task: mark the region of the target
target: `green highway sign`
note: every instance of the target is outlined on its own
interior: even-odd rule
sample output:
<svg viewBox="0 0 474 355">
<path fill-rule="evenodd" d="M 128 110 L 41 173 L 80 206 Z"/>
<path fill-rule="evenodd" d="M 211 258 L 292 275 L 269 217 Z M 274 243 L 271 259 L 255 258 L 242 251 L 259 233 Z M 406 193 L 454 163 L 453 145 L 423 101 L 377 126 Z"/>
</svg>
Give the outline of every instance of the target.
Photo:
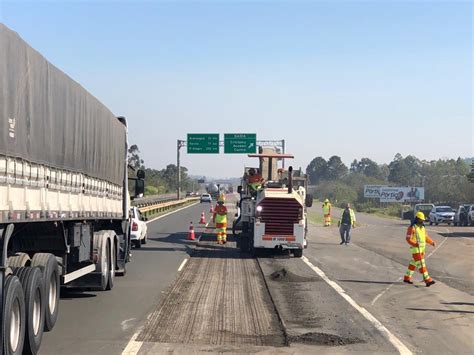
<svg viewBox="0 0 474 355">
<path fill-rule="evenodd" d="M 240 133 L 242 134 L 224 134 L 224 153 L 229 154 L 245 154 L 256 153 L 257 149 L 256 140 L 256 134 Z"/>
<path fill-rule="evenodd" d="M 187 134 L 187 154 L 219 154 L 219 138 L 220 140 L 219 134 L 204 134 L 201 133 L 197 134 Z"/>
</svg>

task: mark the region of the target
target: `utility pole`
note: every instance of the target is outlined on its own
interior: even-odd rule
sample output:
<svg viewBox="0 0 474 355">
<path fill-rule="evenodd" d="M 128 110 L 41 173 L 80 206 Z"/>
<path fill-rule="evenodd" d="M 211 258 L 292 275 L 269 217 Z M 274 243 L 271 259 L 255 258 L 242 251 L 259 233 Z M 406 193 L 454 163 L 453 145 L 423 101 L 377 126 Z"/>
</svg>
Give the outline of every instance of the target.
<svg viewBox="0 0 474 355">
<path fill-rule="evenodd" d="M 281 140 L 282 149 L 282 153 L 285 154 L 285 140 L 283 140 L 285 139 Z M 282 162 L 282 167 L 284 170 L 285 166 L 285 160 L 283 157 Z"/>
<path fill-rule="evenodd" d="M 177 199 L 179 200 L 181 197 L 181 183 L 180 156 L 180 150 L 184 145 L 185 141 L 179 140 L 178 138 L 177 143 Z"/>
</svg>

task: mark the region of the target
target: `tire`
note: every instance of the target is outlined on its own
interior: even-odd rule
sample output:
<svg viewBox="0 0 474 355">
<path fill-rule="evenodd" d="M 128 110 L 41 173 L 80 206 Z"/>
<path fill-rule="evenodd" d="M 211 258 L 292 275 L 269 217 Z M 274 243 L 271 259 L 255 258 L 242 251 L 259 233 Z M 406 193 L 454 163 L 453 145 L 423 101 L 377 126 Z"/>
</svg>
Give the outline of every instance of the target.
<svg viewBox="0 0 474 355">
<path fill-rule="evenodd" d="M 37 354 L 43 337 L 45 316 L 44 287 L 42 271 L 37 267 L 22 267 L 14 270 L 14 274 L 18 277 L 23 287 L 25 300 L 25 335 L 23 351 L 24 354 Z"/>
<path fill-rule="evenodd" d="M 4 343 L 3 350 L 5 355 L 22 354 L 25 335 L 25 297 L 21 283 L 17 276 L 14 275 L 10 275 L 5 278 L 3 319 L 4 323 L 4 331 L 3 335 Z"/>
<path fill-rule="evenodd" d="M 454 222 L 454 226 L 458 226 L 458 222 Z"/>
<path fill-rule="evenodd" d="M 108 279 L 107 283 L 106 290 L 111 290 L 114 286 L 115 275 L 116 263 L 116 258 L 114 240 L 109 240 L 111 241 L 107 243 L 109 255 L 108 259 L 109 263 Z"/>
<path fill-rule="evenodd" d="M 303 255 L 303 249 L 296 249 L 292 252 L 294 256 L 294 257 L 299 258 L 301 258 Z"/>
<path fill-rule="evenodd" d="M 28 254 L 20 252 L 18 252 L 13 255 L 8 257 L 7 260 L 7 266 L 13 268 L 23 267 L 28 266 L 31 264 L 31 260 Z"/>
<path fill-rule="evenodd" d="M 44 327 L 45 331 L 50 331 L 53 329 L 58 317 L 60 288 L 60 274 L 58 264 L 55 256 L 49 253 L 36 253 L 33 257 L 31 264 L 32 268 L 36 266 L 40 268 L 43 274 L 44 291 L 45 315 Z"/>
<path fill-rule="evenodd" d="M 138 241 L 134 241 L 135 248 L 140 249 L 142 244 L 141 241 L 142 240 L 136 240 Z"/>
<path fill-rule="evenodd" d="M 438 225 L 440 224 L 437 222 L 435 222 L 436 227 Z"/>
<path fill-rule="evenodd" d="M 145 235 L 143 239 L 140 241 L 142 245 L 148 244 L 147 243 L 147 235 Z"/>
</svg>

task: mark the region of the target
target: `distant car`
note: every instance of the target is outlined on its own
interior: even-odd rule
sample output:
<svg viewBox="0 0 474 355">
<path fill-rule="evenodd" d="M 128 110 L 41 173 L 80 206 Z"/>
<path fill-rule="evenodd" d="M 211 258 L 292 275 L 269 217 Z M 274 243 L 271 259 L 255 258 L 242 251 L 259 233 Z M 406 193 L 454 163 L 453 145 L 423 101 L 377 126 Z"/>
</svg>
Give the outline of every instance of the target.
<svg viewBox="0 0 474 355">
<path fill-rule="evenodd" d="M 190 197 L 193 196 L 194 193 L 192 192 L 186 192 L 186 197 Z"/>
<path fill-rule="evenodd" d="M 467 211 L 467 221 L 468 225 L 473 226 L 474 226 L 474 205 L 470 205 L 469 209 Z"/>
<path fill-rule="evenodd" d="M 455 214 L 450 206 L 437 206 L 432 209 L 432 210 L 429 215 L 429 222 L 431 226 L 434 222 L 434 224 L 437 225 L 440 223 L 446 223 L 449 225 L 454 222 L 454 216 Z"/>
<path fill-rule="evenodd" d="M 470 208 L 471 204 L 462 204 L 464 205 L 460 205 L 454 216 L 454 225 L 457 226 L 467 226 L 468 224 L 468 212 Z"/>
<path fill-rule="evenodd" d="M 141 248 L 141 245 L 147 243 L 147 225 L 142 215 L 137 207 L 132 207 L 130 211 L 131 222 L 131 236 L 130 238 L 133 244 L 137 248 Z"/>
<path fill-rule="evenodd" d="M 200 199 L 200 203 L 207 202 L 212 203 L 212 198 L 210 194 L 206 193 L 205 193 L 201 195 Z"/>
<path fill-rule="evenodd" d="M 424 203 L 422 204 L 417 204 L 415 205 L 412 219 L 416 214 L 416 213 L 420 211 L 424 213 L 425 217 L 425 221 L 429 221 L 429 215 L 435 206 L 434 204 Z"/>
</svg>

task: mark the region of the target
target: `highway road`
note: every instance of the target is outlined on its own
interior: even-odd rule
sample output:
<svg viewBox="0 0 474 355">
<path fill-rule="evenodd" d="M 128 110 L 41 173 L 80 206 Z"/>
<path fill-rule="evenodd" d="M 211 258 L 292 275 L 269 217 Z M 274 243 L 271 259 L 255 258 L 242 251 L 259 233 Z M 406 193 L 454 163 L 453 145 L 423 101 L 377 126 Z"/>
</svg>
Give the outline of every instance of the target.
<svg viewBox="0 0 474 355">
<path fill-rule="evenodd" d="M 353 233 L 353 244 L 340 247 L 337 227 L 326 228 L 318 225 L 309 225 L 309 246 L 301 260 L 283 255 L 265 255 L 256 259 L 240 254 L 232 240 L 226 246 L 218 246 L 210 235 L 206 234 L 198 244 L 185 240 L 190 220 L 196 225 L 203 209 L 209 219 L 208 206 L 198 204 L 149 223 L 149 242 L 140 250 L 134 250 L 127 276 L 118 279 L 113 290 L 108 293 L 92 292 L 64 292 L 60 304 L 60 318 L 56 328 L 44 337 L 41 354 L 115 354 L 119 353 L 138 354 L 206 352 L 321 353 L 361 352 L 366 353 L 473 353 L 474 297 L 472 293 L 473 267 L 472 255 L 474 228 L 430 228 L 431 235 L 438 243 L 437 248 L 428 251 L 428 268 L 438 284 L 425 288 L 419 276 L 415 285 L 402 284 L 401 280 L 409 260 L 409 252 L 404 239 L 406 222 L 358 214 L 359 226 Z M 319 213 L 319 206 L 314 206 L 313 213 Z M 228 202 L 229 209 L 234 203 L 232 197 Z M 184 259 L 190 259 L 183 268 Z M 76 324 L 67 321 L 76 318 Z"/>
</svg>

